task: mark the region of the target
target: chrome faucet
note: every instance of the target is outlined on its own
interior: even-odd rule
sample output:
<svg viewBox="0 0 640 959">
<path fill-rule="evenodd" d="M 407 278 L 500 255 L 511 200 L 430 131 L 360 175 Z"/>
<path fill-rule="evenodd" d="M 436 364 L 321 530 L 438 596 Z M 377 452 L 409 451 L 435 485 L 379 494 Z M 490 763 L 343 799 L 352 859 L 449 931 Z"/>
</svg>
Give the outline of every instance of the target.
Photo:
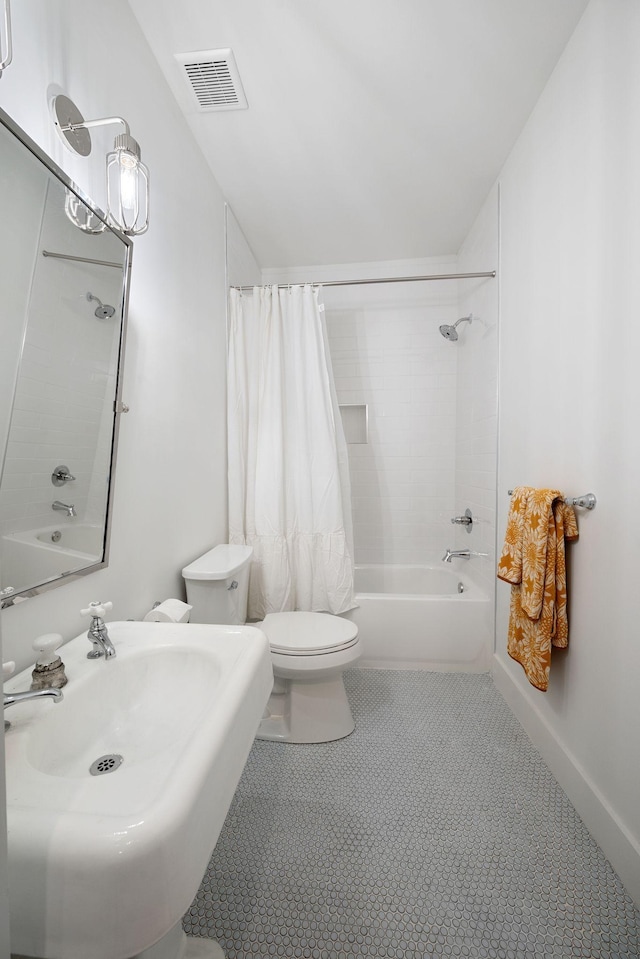
<svg viewBox="0 0 640 959">
<path fill-rule="evenodd" d="M 43 698 L 51 698 L 56 702 L 60 702 L 63 698 L 63 694 L 60 689 L 52 688 L 32 690 L 23 692 L 13 693 L 4 693 L 4 708 L 25 701 Z M 11 724 L 5 719 L 5 732 Z"/>
<path fill-rule="evenodd" d="M 65 511 L 70 518 L 76 516 L 76 511 L 74 505 L 65 504 L 59 501 L 55 501 L 52 505 L 52 509 L 58 511 Z"/>
<path fill-rule="evenodd" d="M 88 615 L 92 617 L 92 622 L 86 637 L 92 642 L 93 648 L 86 656 L 90 659 L 95 659 L 103 657 L 107 660 L 116 657 L 116 651 L 108 634 L 107 626 L 102 617 L 113 607 L 111 602 L 104 603 L 94 602 L 88 608 L 81 610 L 81 615 Z"/>
<path fill-rule="evenodd" d="M 452 558 L 460 558 L 469 559 L 471 556 L 471 552 L 469 549 L 459 550 L 451 550 L 447 548 L 444 555 L 441 560 L 444 562 L 451 562 Z"/>
<path fill-rule="evenodd" d="M 447 548 L 442 559 L 443 562 L 450 562 L 454 558 L 461 558 L 468 559 L 472 557 L 487 557 L 489 554 L 485 552 L 480 552 L 468 549 L 458 550 L 451 550 Z"/>
</svg>

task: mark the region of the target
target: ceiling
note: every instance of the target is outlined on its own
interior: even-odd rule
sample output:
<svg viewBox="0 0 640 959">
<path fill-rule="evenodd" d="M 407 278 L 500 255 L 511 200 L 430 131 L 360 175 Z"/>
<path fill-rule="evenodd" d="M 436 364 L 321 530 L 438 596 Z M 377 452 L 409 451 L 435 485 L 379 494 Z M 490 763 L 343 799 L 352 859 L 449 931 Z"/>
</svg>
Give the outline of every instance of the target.
<svg viewBox="0 0 640 959">
<path fill-rule="evenodd" d="M 588 0 L 178 0 L 128 0 L 189 125 L 262 268 L 417 258 L 456 253 L 586 6 Z M 227 47 L 232 48 L 249 105 L 245 110 L 200 113 L 175 55 Z"/>
</svg>

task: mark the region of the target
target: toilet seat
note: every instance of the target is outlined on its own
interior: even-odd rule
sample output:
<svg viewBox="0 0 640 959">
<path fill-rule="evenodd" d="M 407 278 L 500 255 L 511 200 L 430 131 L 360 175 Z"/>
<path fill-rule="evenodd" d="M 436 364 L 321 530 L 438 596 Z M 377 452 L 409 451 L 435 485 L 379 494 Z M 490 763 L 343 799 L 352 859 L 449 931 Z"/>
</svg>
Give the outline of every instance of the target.
<svg viewBox="0 0 640 959">
<path fill-rule="evenodd" d="M 318 656 L 343 651 L 356 644 L 358 640 L 358 627 L 353 622 L 331 614 L 311 612 L 294 611 L 268 614 L 260 625 L 267 638 L 272 652 L 284 656 Z"/>
</svg>

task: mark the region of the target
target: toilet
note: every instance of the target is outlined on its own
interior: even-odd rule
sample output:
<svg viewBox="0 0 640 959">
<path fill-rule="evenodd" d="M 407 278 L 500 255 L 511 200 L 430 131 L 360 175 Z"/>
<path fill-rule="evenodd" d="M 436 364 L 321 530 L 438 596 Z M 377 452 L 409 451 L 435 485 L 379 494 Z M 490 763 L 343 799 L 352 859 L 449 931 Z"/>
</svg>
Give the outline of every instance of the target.
<svg viewBox="0 0 640 959">
<path fill-rule="evenodd" d="M 357 625 L 349 620 L 327 613 L 294 611 L 267 614 L 264 620 L 253 624 L 264 632 L 269 642 L 274 675 L 274 687 L 256 738 L 293 743 L 318 743 L 334 741 L 350 734 L 355 727 L 343 681 L 343 671 L 361 656 Z M 189 604 L 193 607 L 190 618 L 191 623 L 242 624 L 246 622 L 249 579 L 252 547 L 238 545 L 218 545 L 182 569 Z"/>
</svg>

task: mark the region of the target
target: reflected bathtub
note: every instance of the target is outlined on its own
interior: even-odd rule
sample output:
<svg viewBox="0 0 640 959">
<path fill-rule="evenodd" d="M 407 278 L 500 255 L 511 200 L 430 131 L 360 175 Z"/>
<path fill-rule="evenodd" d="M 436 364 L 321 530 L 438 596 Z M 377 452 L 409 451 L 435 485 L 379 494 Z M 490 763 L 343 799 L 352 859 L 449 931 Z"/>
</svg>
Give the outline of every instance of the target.
<svg viewBox="0 0 640 959">
<path fill-rule="evenodd" d="M 76 571 L 101 562 L 103 554 L 104 526 L 83 523 L 68 525 L 62 524 L 19 532 L 3 534 L 0 541 L 2 568 L 2 588 L 12 587 L 16 590 L 25 589 L 35 584 L 55 579 L 64 573 Z"/>
<path fill-rule="evenodd" d="M 489 670 L 492 647 L 492 604 L 490 599 L 460 568 L 447 566 L 408 565 L 364 565 L 355 567 L 355 580 L 357 608 L 344 615 L 358 625 L 363 654 L 358 666 L 376 668 L 396 668 L 454 671 L 483 672 Z"/>
</svg>

